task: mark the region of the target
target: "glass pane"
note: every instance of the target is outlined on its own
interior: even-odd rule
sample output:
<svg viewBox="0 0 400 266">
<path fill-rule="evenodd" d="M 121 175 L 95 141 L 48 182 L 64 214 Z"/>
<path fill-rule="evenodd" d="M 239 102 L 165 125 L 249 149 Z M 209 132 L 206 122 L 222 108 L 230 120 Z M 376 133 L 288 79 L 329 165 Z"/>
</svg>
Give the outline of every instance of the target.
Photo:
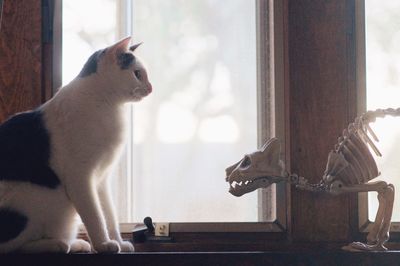
<svg viewBox="0 0 400 266">
<path fill-rule="evenodd" d="M 119 17 L 121 6 L 121 2 L 116 0 L 87 0 L 83 1 L 77 0 L 63 0 L 63 16 L 62 57 L 62 84 L 65 85 L 71 81 L 79 72 L 90 55 L 96 51 L 110 45 L 122 37 L 120 35 L 121 30 L 120 24 L 117 19 Z M 112 180 L 114 204 L 118 211 L 119 221 L 126 222 L 130 220 L 130 205 L 128 200 L 130 193 L 127 184 L 131 184 L 128 174 L 128 169 L 126 161 L 126 153 L 115 171 L 115 175 Z M 95 5 L 96 11 L 92 12 Z"/>
<path fill-rule="evenodd" d="M 372 110 L 380 108 L 400 108 L 400 48 L 399 44 L 400 36 L 400 3 L 399 1 L 366 0 L 366 34 L 367 98 L 367 109 Z M 400 118 L 388 117 L 384 119 L 378 119 L 376 123 L 371 124 L 380 140 L 378 146 L 384 157 L 377 158 L 378 167 L 381 172 L 381 176 L 377 179 L 393 183 L 396 189 L 400 189 L 400 160 L 398 154 L 400 150 Z M 374 220 L 378 205 L 378 201 L 376 197 L 376 193 L 369 193 L 369 216 L 370 220 Z M 393 221 L 400 221 L 400 200 L 396 199 L 393 214 Z"/>
<path fill-rule="evenodd" d="M 62 84 L 65 85 L 75 78 L 90 55 L 96 51 L 110 45 L 117 39 L 118 28 L 116 16 L 118 7 L 116 0 L 87 0 L 83 1 L 77 0 L 63 0 L 63 27 L 62 46 L 63 50 L 62 61 Z M 96 7 L 96 11 L 93 13 L 93 7 Z"/>
<path fill-rule="evenodd" d="M 241 0 L 218 1 L 214 0 L 193 0 L 189 1 L 177 0 L 135 0 L 133 7 L 133 35 L 136 40 L 145 42 L 137 52 L 146 60 L 153 85 L 154 93 L 142 103 L 134 106 L 134 130 L 133 167 L 134 191 L 133 196 L 134 220 L 138 221 L 148 214 L 158 221 L 187 222 L 257 221 L 257 193 L 253 192 L 238 199 L 229 194 L 224 169 L 242 157 L 244 153 L 255 150 L 257 146 L 256 81 L 256 56 L 255 1 Z"/>
<path fill-rule="evenodd" d="M 132 0 L 89 0 L 85 1 L 63 0 L 63 84 L 67 83 L 76 76 L 87 59 L 94 52 L 125 36 L 121 32 L 133 31 L 134 42 L 145 42 L 136 52 L 146 62 L 154 91 L 149 97 L 127 109 L 127 114 L 131 116 L 131 136 L 125 153 L 113 179 L 114 200 L 121 222 L 141 222 L 145 216 L 151 216 L 156 221 L 181 222 L 249 222 L 258 220 L 257 192 L 237 198 L 228 193 L 229 186 L 225 181 L 225 168 L 240 159 L 244 153 L 257 149 L 255 1 L 241 0 L 220 1 L 210 0 Z"/>
</svg>

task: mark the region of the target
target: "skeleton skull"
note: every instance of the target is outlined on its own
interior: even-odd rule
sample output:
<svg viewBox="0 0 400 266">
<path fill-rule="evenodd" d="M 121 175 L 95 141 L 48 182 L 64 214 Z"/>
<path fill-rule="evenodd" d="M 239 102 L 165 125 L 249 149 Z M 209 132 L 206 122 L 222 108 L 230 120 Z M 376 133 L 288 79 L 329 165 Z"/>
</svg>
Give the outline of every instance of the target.
<svg viewBox="0 0 400 266">
<path fill-rule="evenodd" d="M 285 181 L 288 176 L 283 163 L 280 159 L 280 144 L 277 138 L 273 138 L 266 142 L 261 149 L 253 153 L 245 155 L 240 161 L 231 166 L 226 169 L 226 180 L 230 185 L 230 193 L 235 196 L 242 196 L 242 195 L 263 187 L 267 187 L 274 183 Z"/>
</svg>

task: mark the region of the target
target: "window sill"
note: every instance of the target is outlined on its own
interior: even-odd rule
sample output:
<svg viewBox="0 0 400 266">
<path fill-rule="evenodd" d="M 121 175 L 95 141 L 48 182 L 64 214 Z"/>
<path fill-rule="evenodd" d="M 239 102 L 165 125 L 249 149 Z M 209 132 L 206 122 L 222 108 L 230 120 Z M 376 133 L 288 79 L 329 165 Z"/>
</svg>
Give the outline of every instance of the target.
<svg viewBox="0 0 400 266">
<path fill-rule="evenodd" d="M 288 246 L 266 251 L 240 251 L 198 252 L 142 252 L 115 254 L 73 254 L 69 255 L 63 254 L 8 254 L 0 255 L 0 261 L 2 266 L 13 265 L 56 265 L 60 266 L 67 265 L 145 265 L 228 265 L 232 266 L 237 265 L 343 265 L 393 265 L 400 261 L 400 251 L 374 252 L 367 253 L 363 252 L 354 252 L 354 253 L 343 251 L 339 248 L 322 248 L 314 244 L 311 246 Z"/>
</svg>

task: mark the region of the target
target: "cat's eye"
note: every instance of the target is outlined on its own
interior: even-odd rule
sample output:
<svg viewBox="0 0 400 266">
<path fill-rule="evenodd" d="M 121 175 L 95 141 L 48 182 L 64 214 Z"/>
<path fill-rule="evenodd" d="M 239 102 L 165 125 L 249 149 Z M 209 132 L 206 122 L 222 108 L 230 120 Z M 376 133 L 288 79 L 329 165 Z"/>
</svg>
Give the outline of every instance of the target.
<svg viewBox="0 0 400 266">
<path fill-rule="evenodd" d="M 134 73 L 136 77 L 138 80 L 142 80 L 142 78 L 141 71 L 139 70 L 135 70 Z"/>
</svg>

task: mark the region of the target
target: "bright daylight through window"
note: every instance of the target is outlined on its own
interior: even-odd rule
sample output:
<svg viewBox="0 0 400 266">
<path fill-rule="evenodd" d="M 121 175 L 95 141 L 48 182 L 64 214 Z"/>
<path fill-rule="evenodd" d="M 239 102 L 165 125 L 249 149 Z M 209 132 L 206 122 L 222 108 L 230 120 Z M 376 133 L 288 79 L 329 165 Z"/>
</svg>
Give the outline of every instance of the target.
<svg viewBox="0 0 400 266">
<path fill-rule="evenodd" d="M 366 0 L 366 47 L 367 109 L 371 110 L 387 108 L 400 108 L 400 48 L 399 44 L 400 36 L 399 20 L 400 5 L 400 1 L 394 1 Z M 400 187 L 400 161 L 398 156 L 400 149 L 400 118 L 387 117 L 384 119 L 377 119 L 376 123 L 371 124 L 377 135 L 380 141 L 377 144 L 384 157 L 377 158 L 378 169 L 382 172 L 378 179 L 394 184 L 397 191 Z M 378 207 L 378 201 L 376 198 L 376 193 L 370 193 L 368 198 L 369 204 L 369 218 L 372 222 Z M 400 222 L 400 200 L 395 200 L 392 221 Z"/>
<path fill-rule="evenodd" d="M 243 0 L 220 1 L 216 0 L 131 0 L 63 0 L 63 84 L 67 83 L 77 75 L 87 58 L 95 51 L 102 48 L 127 35 L 132 35 L 134 42 L 145 42 L 136 52 L 146 62 L 153 89 L 152 95 L 142 101 L 126 108 L 130 116 L 129 139 L 124 157 L 115 172 L 114 185 L 115 202 L 122 222 L 141 222 L 145 216 L 150 216 L 156 221 L 181 222 L 252 222 L 259 221 L 257 192 L 250 193 L 240 198 L 234 197 L 228 193 L 228 185 L 225 181 L 225 168 L 239 159 L 245 153 L 257 149 L 256 18 L 255 1 Z"/>
</svg>

